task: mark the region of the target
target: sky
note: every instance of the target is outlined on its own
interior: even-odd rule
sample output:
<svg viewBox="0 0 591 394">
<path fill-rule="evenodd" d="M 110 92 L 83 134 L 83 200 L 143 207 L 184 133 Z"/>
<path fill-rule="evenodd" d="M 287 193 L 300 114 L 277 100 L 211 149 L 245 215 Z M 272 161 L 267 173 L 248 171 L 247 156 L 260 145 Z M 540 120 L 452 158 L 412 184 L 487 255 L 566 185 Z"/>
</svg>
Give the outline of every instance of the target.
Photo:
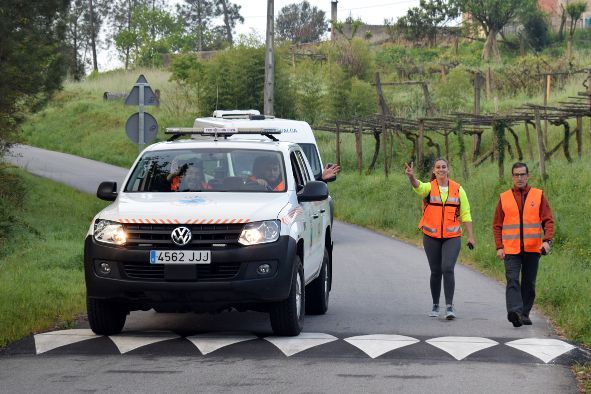
<svg viewBox="0 0 591 394">
<path fill-rule="evenodd" d="M 401 16 L 405 15 L 409 8 L 418 6 L 420 0 L 338 0 L 337 20 L 345 20 L 349 15 L 355 19 L 359 18 L 366 24 L 383 24 L 385 19 L 396 19 Z M 244 18 L 244 23 L 236 26 L 235 33 L 237 38 L 240 34 L 249 34 L 254 33 L 264 39 L 266 26 L 267 0 L 232 0 L 233 3 L 241 6 L 241 14 Z M 122 66 L 117 57 L 113 49 L 109 50 L 102 49 L 99 53 L 99 70 L 104 71 Z M 308 0 L 310 4 L 325 12 L 327 21 L 331 16 L 331 0 Z M 282 7 L 298 2 L 294 0 L 274 0 L 274 7 L 275 19 Z M 182 0 L 167 0 L 172 10 L 175 4 L 182 2 Z"/>
</svg>

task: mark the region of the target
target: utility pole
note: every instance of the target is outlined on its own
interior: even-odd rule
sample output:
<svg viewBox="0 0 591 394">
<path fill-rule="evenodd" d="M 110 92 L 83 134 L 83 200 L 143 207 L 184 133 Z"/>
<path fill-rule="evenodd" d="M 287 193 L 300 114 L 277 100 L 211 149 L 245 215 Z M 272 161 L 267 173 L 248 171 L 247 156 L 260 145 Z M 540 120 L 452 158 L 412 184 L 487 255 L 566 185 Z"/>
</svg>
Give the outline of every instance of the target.
<svg viewBox="0 0 591 394">
<path fill-rule="evenodd" d="M 332 1 L 331 2 L 331 41 L 334 41 L 336 38 L 335 24 L 338 22 L 337 15 L 338 0 L 334 0 Z"/>
<path fill-rule="evenodd" d="M 274 59 L 273 52 L 274 30 L 274 0 L 267 0 L 267 19 L 266 40 L 265 63 L 265 74 L 264 97 L 264 115 L 273 115 L 274 111 L 273 107 L 274 103 Z"/>
</svg>

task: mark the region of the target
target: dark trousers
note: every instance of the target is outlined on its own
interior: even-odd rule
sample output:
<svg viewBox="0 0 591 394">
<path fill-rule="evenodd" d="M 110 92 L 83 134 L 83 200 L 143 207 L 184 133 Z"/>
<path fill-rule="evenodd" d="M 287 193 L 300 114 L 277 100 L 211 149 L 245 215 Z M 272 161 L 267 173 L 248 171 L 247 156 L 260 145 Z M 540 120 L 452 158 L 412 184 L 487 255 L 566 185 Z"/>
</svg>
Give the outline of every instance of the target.
<svg viewBox="0 0 591 394">
<path fill-rule="evenodd" d="M 504 259 L 507 283 L 506 288 L 506 304 L 508 312 L 516 312 L 528 317 L 533 306 L 535 295 L 535 286 L 540 256 L 538 253 L 529 253 L 525 252 L 517 255 L 506 255 Z"/>
<path fill-rule="evenodd" d="M 426 253 L 430 268 L 431 273 L 430 278 L 430 287 L 434 305 L 439 303 L 441 288 L 442 277 L 443 279 L 446 304 L 452 305 L 453 301 L 455 286 L 454 268 L 460 251 L 461 243 L 461 237 L 449 238 L 434 238 L 424 235 L 423 240 L 424 249 Z"/>
</svg>

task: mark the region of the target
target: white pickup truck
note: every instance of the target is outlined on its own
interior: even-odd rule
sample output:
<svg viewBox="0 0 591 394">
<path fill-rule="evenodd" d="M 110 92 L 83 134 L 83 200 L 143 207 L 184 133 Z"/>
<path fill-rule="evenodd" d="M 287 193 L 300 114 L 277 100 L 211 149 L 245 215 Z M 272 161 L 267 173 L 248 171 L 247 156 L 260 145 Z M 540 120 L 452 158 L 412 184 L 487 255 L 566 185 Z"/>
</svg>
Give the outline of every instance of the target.
<svg viewBox="0 0 591 394">
<path fill-rule="evenodd" d="M 215 312 L 231 309 L 269 312 L 272 330 L 277 335 L 293 336 L 301 333 L 305 313 L 323 314 L 327 311 L 332 277 L 332 228 L 327 185 L 317 180 L 301 146 L 296 143 L 276 140 L 283 130 L 266 127 L 174 129 L 170 131 L 176 137 L 184 134 L 199 135 L 198 139 L 180 139 L 150 145 L 136 160 L 120 189 L 115 182 L 103 182 L 98 188 L 97 197 L 114 202 L 97 214 L 91 223 L 85 242 L 85 272 L 89 323 L 94 333 L 108 335 L 122 332 L 129 311 L 154 309 L 158 312 Z"/>
</svg>

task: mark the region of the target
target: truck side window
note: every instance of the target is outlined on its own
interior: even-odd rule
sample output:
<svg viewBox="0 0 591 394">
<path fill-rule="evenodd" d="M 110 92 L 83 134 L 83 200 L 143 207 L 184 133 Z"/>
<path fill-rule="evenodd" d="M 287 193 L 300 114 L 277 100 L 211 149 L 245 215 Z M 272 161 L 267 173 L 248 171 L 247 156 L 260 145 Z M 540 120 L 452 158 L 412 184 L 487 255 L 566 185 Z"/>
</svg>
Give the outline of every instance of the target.
<svg viewBox="0 0 591 394">
<path fill-rule="evenodd" d="M 302 171 L 299 165 L 298 161 L 296 157 L 295 152 L 290 153 L 290 160 L 293 171 L 293 175 L 296 183 L 296 191 L 298 191 L 302 189 L 305 184 L 305 179 L 302 174 Z"/>
<path fill-rule="evenodd" d="M 303 156 L 301 151 L 296 151 L 295 153 L 301 170 L 304 178 L 304 184 L 311 180 L 311 178 L 306 165 L 305 160 Z"/>
</svg>

